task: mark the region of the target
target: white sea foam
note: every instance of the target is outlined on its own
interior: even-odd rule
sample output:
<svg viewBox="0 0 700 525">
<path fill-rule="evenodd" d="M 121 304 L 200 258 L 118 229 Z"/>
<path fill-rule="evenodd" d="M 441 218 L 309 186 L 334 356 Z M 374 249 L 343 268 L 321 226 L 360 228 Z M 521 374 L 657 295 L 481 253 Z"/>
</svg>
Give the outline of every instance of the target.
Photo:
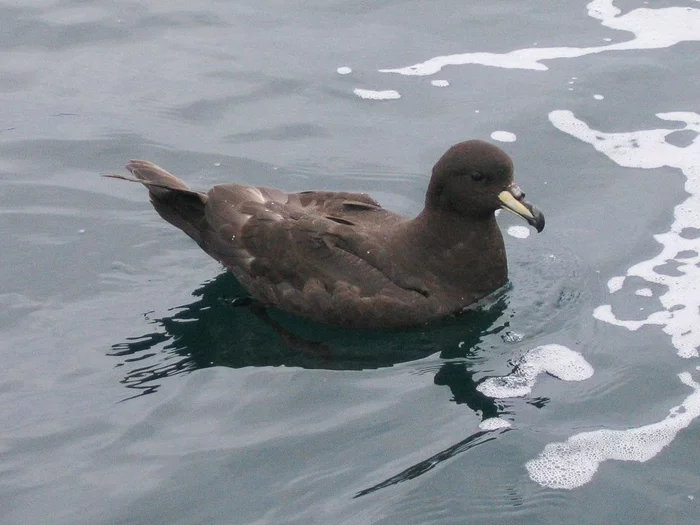
<svg viewBox="0 0 700 525">
<path fill-rule="evenodd" d="M 662 245 L 659 254 L 628 269 L 625 276 L 612 277 L 608 282 L 609 293 L 619 293 L 625 286 L 628 276 L 638 277 L 650 283 L 666 286 L 666 291 L 658 297 L 660 308 L 641 321 L 621 320 L 614 314 L 611 305 L 600 305 L 593 314 L 597 319 L 632 330 L 649 325 L 659 325 L 670 337 L 680 357 L 697 357 L 700 339 L 700 236 L 693 234 L 700 225 L 700 137 L 685 147 L 674 146 L 665 139 L 675 129 L 656 129 L 625 133 L 606 133 L 594 130 L 568 111 L 553 111 L 549 120 L 559 129 L 589 144 L 621 166 L 640 168 L 676 167 L 687 177 L 685 189 L 691 195 L 674 209 L 674 221 L 669 232 L 653 236 Z M 623 430 L 600 430 L 575 434 L 565 442 L 548 444 L 538 458 L 527 463 L 526 467 L 533 480 L 547 487 L 572 489 L 590 481 L 602 461 L 612 459 L 643 462 L 655 456 L 675 438 L 676 434 L 700 414 L 700 386 L 687 371 L 678 375 L 681 382 L 695 390 L 680 405 L 671 409 L 669 415 L 660 422 Z M 700 115 L 692 112 L 657 113 L 659 119 L 685 123 L 684 129 L 700 133 Z M 655 270 L 670 262 L 676 263 L 677 276 L 670 276 Z M 637 295 L 654 296 L 650 288 L 635 289 Z"/>
<path fill-rule="evenodd" d="M 516 141 L 517 137 L 515 133 L 510 132 L 506 131 L 495 131 L 490 134 L 492 139 L 502 142 L 512 142 Z"/>
<path fill-rule="evenodd" d="M 504 342 L 509 343 L 514 343 L 522 341 L 525 336 L 521 333 L 510 330 L 507 330 L 501 334 L 501 338 Z"/>
<path fill-rule="evenodd" d="M 449 82 L 446 80 L 432 80 L 431 83 L 433 86 L 440 87 L 445 87 L 449 86 Z"/>
<path fill-rule="evenodd" d="M 626 41 L 600 46 L 578 48 L 574 47 L 524 48 L 505 53 L 478 52 L 448 55 L 435 57 L 423 62 L 400 68 L 383 69 L 379 71 L 407 75 L 432 75 L 449 65 L 477 64 L 496 67 L 538 70 L 548 70 L 542 61 L 560 58 L 573 58 L 593 54 L 612 51 L 667 48 L 682 42 L 700 40 L 700 9 L 688 7 L 671 7 L 655 9 L 643 8 L 634 9 L 624 14 L 615 6 L 613 0 L 594 0 L 587 5 L 588 16 L 600 20 L 605 27 L 634 34 L 634 38 Z"/>
<path fill-rule="evenodd" d="M 377 91 L 362 89 L 356 88 L 358 89 L 354 89 L 354 93 L 358 96 L 364 99 L 379 100 L 386 100 L 399 99 L 400 95 L 397 91 L 393 90 L 389 90 Z"/>
<path fill-rule="evenodd" d="M 517 238 L 523 239 L 529 237 L 531 232 L 529 228 L 524 226 L 509 226 L 507 229 L 507 233 L 511 236 Z"/>
<path fill-rule="evenodd" d="M 616 276 L 609 279 L 607 285 L 610 293 L 614 293 L 622 288 L 623 284 L 624 284 L 625 278 L 621 276 Z"/>
<path fill-rule="evenodd" d="M 597 319 L 633 330 L 646 325 L 660 325 L 670 337 L 681 358 L 697 357 L 700 344 L 700 237 L 687 234 L 688 229 L 700 227 L 700 139 L 696 138 L 693 143 L 685 147 L 678 147 L 666 141 L 666 137 L 680 128 L 700 133 L 700 114 L 692 112 L 659 113 L 656 117 L 668 121 L 683 122 L 685 126 L 674 129 L 656 129 L 633 132 L 607 133 L 593 130 L 568 111 L 553 111 L 550 115 L 550 121 L 559 129 L 586 142 L 621 166 L 640 168 L 654 168 L 669 166 L 680 169 L 687 178 L 685 189 L 691 195 L 674 209 L 674 221 L 669 232 L 655 235 L 655 239 L 662 245 L 662 249 L 655 257 L 637 264 L 628 269 L 625 276 L 614 277 L 607 283 L 611 293 L 619 291 L 629 276 L 639 277 L 650 283 L 665 285 L 668 290 L 658 297 L 662 308 L 640 321 L 625 321 L 615 316 L 610 305 L 600 305 L 593 313 Z M 675 275 L 668 275 L 656 270 L 669 262 L 677 263 Z"/>
<path fill-rule="evenodd" d="M 548 344 L 531 349 L 519 360 L 516 367 L 512 373 L 506 376 L 488 378 L 477 386 L 477 390 L 489 397 L 498 398 L 509 398 L 527 396 L 532 390 L 540 373 L 548 373 L 560 379 L 568 381 L 581 381 L 592 376 L 593 368 L 580 354 L 564 346 L 556 344 Z"/>
<path fill-rule="evenodd" d="M 353 70 L 349 67 L 343 66 L 337 68 L 337 73 L 341 75 L 346 75 L 351 73 L 352 71 Z"/>
<path fill-rule="evenodd" d="M 680 430 L 687 427 L 693 419 L 700 415 L 700 384 L 692 380 L 689 372 L 679 374 L 680 380 L 695 390 L 680 405 L 672 408 L 667 417 L 660 422 L 625 430 L 599 430 L 580 433 L 568 438 L 566 442 L 548 444 L 537 458 L 526 463 L 526 468 L 531 478 L 538 483 L 551 488 L 572 489 L 589 482 L 593 477 L 601 462 L 611 459 L 644 462 L 652 458 L 671 442 Z"/>
<path fill-rule="evenodd" d="M 593 97 L 594 99 L 599 100 L 603 100 L 604 98 L 604 96 L 600 94 L 594 94 Z"/>
<path fill-rule="evenodd" d="M 493 417 L 483 420 L 479 425 L 480 430 L 486 430 L 488 431 L 511 427 L 513 425 L 508 421 L 498 417 Z"/>
</svg>

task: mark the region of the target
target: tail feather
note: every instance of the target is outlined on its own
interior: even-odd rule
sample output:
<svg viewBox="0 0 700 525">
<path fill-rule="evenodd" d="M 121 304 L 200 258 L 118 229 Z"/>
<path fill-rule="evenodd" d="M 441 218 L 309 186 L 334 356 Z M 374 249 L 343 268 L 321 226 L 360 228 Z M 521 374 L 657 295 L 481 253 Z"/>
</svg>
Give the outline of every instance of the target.
<svg viewBox="0 0 700 525">
<path fill-rule="evenodd" d="M 142 160 L 132 160 L 127 163 L 126 168 L 135 178 L 118 175 L 105 175 L 109 177 L 140 183 L 148 188 L 152 204 L 162 218 L 183 231 L 201 245 L 203 240 L 203 236 L 208 227 L 204 211 L 207 200 L 207 194 L 191 190 L 188 185 L 178 178 L 151 162 Z"/>
<path fill-rule="evenodd" d="M 158 197 L 168 193 L 166 190 L 183 190 L 189 192 L 191 191 L 188 185 L 181 180 L 157 165 L 149 161 L 141 160 L 130 160 L 125 167 L 130 172 L 140 181 L 149 183 L 149 191 Z"/>
</svg>

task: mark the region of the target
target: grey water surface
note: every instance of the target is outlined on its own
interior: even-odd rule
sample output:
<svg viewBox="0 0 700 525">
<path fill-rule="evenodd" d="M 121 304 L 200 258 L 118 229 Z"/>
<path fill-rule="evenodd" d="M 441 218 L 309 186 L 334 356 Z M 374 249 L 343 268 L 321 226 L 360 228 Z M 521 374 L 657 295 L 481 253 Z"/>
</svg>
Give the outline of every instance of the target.
<svg viewBox="0 0 700 525">
<path fill-rule="evenodd" d="M 0 0 L 0 524 L 35 524 L 546 524 L 643 523 L 689 525 L 700 524 L 700 435 L 696 419 L 649 462 L 605 461 L 588 484 L 568 490 L 539 486 L 524 467 L 549 444 L 588 430 L 634 428 L 660 421 L 691 393 L 675 376 L 699 363 L 678 358 L 669 337 L 654 326 L 631 331 L 595 320 L 593 309 L 609 302 L 607 280 L 659 252 L 653 233 L 669 231 L 675 206 L 686 198 L 683 173 L 670 166 L 648 169 L 621 166 L 551 124 L 548 113 L 565 108 L 606 133 L 661 128 L 655 113 L 699 110 L 698 42 L 682 42 L 665 48 L 607 52 L 547 61 L 548 70 L 450 65 L 431 77 L 379 72 L 454 53 L 507 51 L 537 47 L 591 47 L 634 38 L 587 15 L 585 2 L 447 1 L 156 1 Z M 221 267 L 153 211 L 143 187 L 98 176 L 118 172 L 130 158 L 151 159 L 201 190 L 219 182 L 239 181 L 297 191 L 312 189 L 366 190 L 391 209 L 410 215 L 420 211 L 431 167 L 448 145 L 470 138 L 487 139 L 497 129 L 516 133 L 517 141 L 499 144 L 515 159 L 517 181 L 548 219 L 545 232 L 522 239 L 506 235 L 512 283 L 486 306 L 435 326 L 397 332 L 342 331 L 274 313 L 287 332 L 280 333 L 234 300 L 245 293 Z M 484 378 L 508 374 L 528 349 L 553 342 L 581 353 L 596 371 L 589 380 L 569 383 L 544 374 L 527 397 L 491 399 L 476 388 Z M 639 8 L 700 7 L 695 1 L 627 2 L 615 4 L 624 12 Z M 396 90 L 402 98 L 376 101 L 355 95 L 354 89 Z M 631 295 L 617 307 L 633 317 L 653 299 Z M 479 429 L 482 419 L 499 416 L 513 426 L 493 431 Z M 501 214 L 503 230 L 523 222 Z M 673 139 L 688 144 L 698 136 L 690 132 Z M 433 87 L 433 79 L 449 80 L 448 87 Z"/>
</svg>

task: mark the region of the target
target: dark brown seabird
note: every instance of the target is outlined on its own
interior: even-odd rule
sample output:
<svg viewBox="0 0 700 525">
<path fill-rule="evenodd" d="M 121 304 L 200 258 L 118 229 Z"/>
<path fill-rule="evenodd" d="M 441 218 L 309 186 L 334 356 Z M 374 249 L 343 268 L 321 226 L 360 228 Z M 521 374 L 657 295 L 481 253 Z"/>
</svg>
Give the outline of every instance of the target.
<svg viewBox="0 0 700 525">
<path fill-rule="evenodd" d="M 136 179 L 115 175 L 108 176 L 140 182 L 148 188 L 152 204 L 163 219 L 184 231 L 207 253 L 228 268 L 263 307 L 275 307 L 323 323 L 348 327 L 395 328 L 416 325 L 456 313 L 506 284 L 508 272 L 503 238 L 494 216 L 499 207 L 514 212 L 540 232 L 544 227 L 544 215 L 524 199 L 524 194 L 513 181 L 513 164 L 506 152 L 484 141 L 472 140 L 453 145 L 434 166 L 423 209 L 413 220 L 384 209 L 366 193 L 315 191 L 288 194 L 276 189 L 233 184 L 216 185 L 206 193 L 191 190 L 184 182 L 149 161 L 131 160 L 126 166 Z"/>
</svg>

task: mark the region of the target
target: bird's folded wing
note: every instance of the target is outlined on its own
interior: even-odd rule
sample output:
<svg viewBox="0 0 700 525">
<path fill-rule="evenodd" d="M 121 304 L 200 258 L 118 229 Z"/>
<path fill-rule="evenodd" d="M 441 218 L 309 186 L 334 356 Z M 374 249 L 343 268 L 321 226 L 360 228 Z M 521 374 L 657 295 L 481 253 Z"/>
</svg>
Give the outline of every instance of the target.
<svg viewBox="0 0 700 525">
<path fill-rule="evenodd" d="M 312 286 L 315 293 L 323 292 L 332 295 L 340 290 L 365 298 L 380 295 L 413 298 L 418 290 L 403 287 L 392 276 L 395 272 L 389 264 L 390 258 L 385 255 L 386 249 L 370 237 L 357 232 L 353 227 L 319 215 L 307 213 L 274 203 L 246 201 L 236 206 L 218 206 L 211 198 L 207 204 L 207 218 L 210 228 L 206 250 L 232 270 L 243 283 L 253 289 L 267 286 L 273 294 L 294 290 L 302 294 Z"/>
</svg>

